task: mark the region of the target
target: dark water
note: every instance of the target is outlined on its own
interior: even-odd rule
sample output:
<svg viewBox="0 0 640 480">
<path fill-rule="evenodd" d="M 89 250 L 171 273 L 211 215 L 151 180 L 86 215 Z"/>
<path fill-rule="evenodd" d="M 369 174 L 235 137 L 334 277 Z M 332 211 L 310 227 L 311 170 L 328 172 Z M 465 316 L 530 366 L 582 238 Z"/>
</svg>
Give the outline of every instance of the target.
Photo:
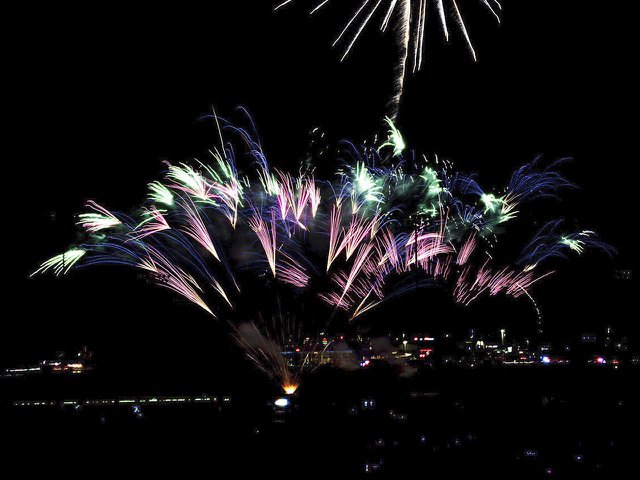
<svg viewBox="0 0 640 480">
<path fill-rule="evenodd" d="M 638 471 L 637 459 L 640 452 L 638 412 L 638 370 L 584 369 L 513 369 L 430 371 L 401 379 L 391 367 L 381 367 L 350 373 L 328 369 L 308 377 L 288 408 L 280 414 L 274 410 L 273 401 L 278 392 L 259 377 L 249 383 L 222 379 L 217 392 L 210 380 L 202 385 L 164 385 L 154 380 L 149 387 L 144 371 L 115 390 L 115 380 L 100 377 L 19 379 L 2 382 L 2 430 L 10 445 L 0 454 L 18 465 L 24 473 L 138 475 L 144 477 L 172 474 L 187 478 L 203 475 L 214 477 L 230 470 L 235 476 L 264 475 L 346 478 L 396 478 L 400 475 L 417 475 L 422 478 L 636 478 L 624 472 Z M 56 407 L 18 408 L 10 405 L 16 399 L 104 398 L 117 395 L 170 394 L 198 394 L 203 392 L 231 396 L 230 405 L 143 406 L 141 419 L 134 415 L 131 406 L 67 408 Z M 362 400 L 375 401 L 375 408 L 366 408 Z"/>
</svg>

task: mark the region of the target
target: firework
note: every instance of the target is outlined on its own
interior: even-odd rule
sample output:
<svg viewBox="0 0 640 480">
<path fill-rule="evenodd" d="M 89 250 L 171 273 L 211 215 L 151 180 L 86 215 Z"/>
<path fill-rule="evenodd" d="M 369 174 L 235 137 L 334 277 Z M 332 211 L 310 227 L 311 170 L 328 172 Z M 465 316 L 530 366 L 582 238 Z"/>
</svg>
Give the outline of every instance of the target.
<svg viewBox="0 0 640 480">
<path fill-rule="evenodd" d="M 168 259 L 159 251 L 151 247 L 147 247 L 148 252 L 148 256 L 142 259 L 138 267 L 151 272 L 155 277 L 158 284 L 175 292 L 197 305 L 214 317 L 216 316 L 202 298 L 202 289 L 195 279 Z"/>
<path fill-rule="evenodd" d="M 394 123 L 393 120 L 387 117 L 385 120 L 389 128 L 388 133 L 388 141 L 382 144 L 381 149 L 385 147 L 393 147 L 393 156 L 400 156 L 406 148 L 406 144 L 402 135 Z"/>
<path fill-rule="evenodd" d="M 248 221 L 250 227 L 254 232 L 262 245 L 265 254 L 270 268 L 275 278 L 276 275 L 276 230 L 275 213 L 272 209 L 271 221 L 267 223 L 262 217 L 261 213 L 256 208 L 253 215 Z"/>
<path fill-rule="evenodd" d="M 378 147 L 347 144 L 346 151 L 350 158 L 329 180 L 318 181 L 312 173 L 291 174 L 271 168 L 257 142 L 244 130 L 224 123 L 223 130 L 240 141 L 230 140 L 222 155 L 213 150 L 210 163 L 169 165 L 164 179 L 150 184 L 150 196 L 135 216 L 112 212 L 94 202 L 87 203 L 91 211 L 78 217 L 85 234 L 79 246 L 42 264 L 35 273 L 53 272 L 58 276 L 76 267 L 103 264 L 123 265 L 141 269 L 156 283 L 175 292 L 212 315 L 229 314 L 243 297 L 239 275 L 251 284 L 248 293 L 260 288 L 291 289 L 307 301 L 318 300 L 331 308 L 328 318 L 342 311 L 347 319 L 358 318 L 390 298 L 409 291 L 407 277 L 416 277 L 415 286 L 440 286 L 450 290 L 455 301 L 466 306 L 484 296 L 530 297 L 533 286 L 553 272 L 550 262 L 594 248 L 612 252 L 592 231 L 560 232 L 560 221 L 547 223 L 511 263 L 497 264 L 493 259 L 511 224 L 527 204 L 541 198 L 556 198 L 562 189 L 573 187 L 558 171 L 559 161 L 545 167 L 539 158 L 517 170 L 503 190 L 491 193 L 483 189 L 475 176 L 457 172 L 449 162 L 422 160 L 422 165 L 406 164 L 402 155 L 406 147 L 399 131 L 389 119 L 389 141 Z M 233 151 L 243 150 L 252 160 L 244 172 L 237 169 Z M 386 167 L 380 150 L 394 148 L 394 165 Z"/>
<path fill-rule="evenodd" d="M 67 273 L 81 258 L 85 255 L 86 251 L 82 249 L 72 248 L 66 252 L 55 256 L 43 262 L 39 268 L 30 275 L 32 276 L 44 273 L 50 270 L 52 270 L 56 276 Z"/>
<path fill-rule="evenodd" d="M 313 371 L 322 361 L 322 356 L 328 346 L 320 344 L 302 331 L 302 323 L 289 316 L 285 316 L 280 312 L 267 321 L 261 318 L 256 322 L 241 323 L 235 330 L 235 336 L 238 343 L 245 351 L 248 358 L 265 374 L 276 381 L 287 395 L 295 393 L 299 386 L 304 372 Z"/>
<path fill-rule="evenodd" d="M 422 68 L 425 40 L 425 32 L 428 15 L 436 14 L 442 30 L 444 38 L 448 43 L 450 34 L 449 22 L 453 21 L 463 36 L 473 59 L 478 59 L 457 0 L 360 0 L 360 3 L 333 42 L 333 47 L 343 45 L 342 61 L 347 57 L 368 25 L 380 18 L 379 27 L 381 31 L 394 30 L 399 53 L 398 60 L 395 70 L 395 91 L 390 103 L 390 115 L 393 120 L 397 115 L 400 101 L 403 93 L 405 78 L 410 64 L 414 73 Z M 500 22 L 499 14 L 503 7 L 498 0 L 475 0 L 482 5 Z M 329 4 L 330 0 L 316 0 L 310 11 L 311 16 L 320 11 Z M 280 1 L 273 10 L 279 10 L 288 5 L 294 3 L 294 0 Z"/>
<path fill-rule="evenodd" d="M 203 220 L 200 212 L 192 201 L 187 200 L 181 204 L 186 220 L 186 224 L 182 227 L 182 231 L 203 247 L 214 257 L 218 260 L 220 259 L 212 240 L 208 229 Z"/>
<path fill-rule="evenodd" d="M 91 208 L 94 212 L 79 215 L 79 220 L 78 225 L 80 225 L 88 232 L 94 233 L 103 230 L 115 227 L 121 224 L 121 221 L 113 214 L 103 207 L 92 201 L 88 201 L 87 207 Z"/>
<path fill-rule="evenodd" d="M 157 181 L 148 184 L 149 190 L 149 200 L 156 204 L 162 204 L 166 206 L 173 206 L 174 196 L 168 188 L 161 183 Z"/>
<path fill-rule="evenodd" d="M 525 270 L 532 270 L 542 262 L 555 258 L 567 259 L 569 251 L 581 255 L 587 248 L 603 250 L 610 255 L 615 254 L 615 249 L 609 245 L 599 240 L 595 232 L 587 230 L 573 233 L 560 233 L 559 230 L 563 223 L 563 220 L 554 220 L 545 224 L 534 236 L 523 250 L 517 262 L 520 265 L 525 265 Z"/>
<path fill-rule="evenodd" d="M 146 217 L 135 229 L 135 231 L 131 233 L 132 238 L 139 240 L 144 238 L 147 236 L 152 235 L 171 228 L 163 214 L 154 205 L 148 208 L 144 208 L 143 216 Z"/>
</svg>

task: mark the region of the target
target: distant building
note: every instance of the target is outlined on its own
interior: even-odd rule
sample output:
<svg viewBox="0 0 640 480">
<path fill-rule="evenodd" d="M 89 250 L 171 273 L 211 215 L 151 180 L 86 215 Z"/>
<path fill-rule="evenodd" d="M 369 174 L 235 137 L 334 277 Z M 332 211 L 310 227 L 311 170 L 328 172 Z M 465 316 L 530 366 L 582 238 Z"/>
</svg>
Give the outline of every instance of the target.
<svg viewBox="0 0 640 480">
<path fill-rule="evenodd" d="M 614 278 L 617 280 L 628 281 L 632 280 L 632 270 L 630 269 L 619 269 L 614 272 Z"/>
<path fill-rule="evenodd" d="M 43 360 L 34 365 L 22 366 L 6 368 L 2 376 L 7 377 L 20 377 L 29 375 L 52 374 L 69 374 L 76 375 L 86 373 L 92 371 L 93 367 L 90 363 L 93 357 L 93 352 L 89 351 L 85 346 L 71 358 L 67 358 L 65 352 L 58 351 L 55 355 L 55 360 Z"/>
</svg>

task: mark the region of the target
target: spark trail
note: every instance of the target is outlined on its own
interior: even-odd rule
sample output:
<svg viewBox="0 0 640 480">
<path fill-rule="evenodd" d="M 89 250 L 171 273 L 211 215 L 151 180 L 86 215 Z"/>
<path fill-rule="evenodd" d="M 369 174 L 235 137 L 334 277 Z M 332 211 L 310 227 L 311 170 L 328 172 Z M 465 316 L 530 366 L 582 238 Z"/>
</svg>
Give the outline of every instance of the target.
<svg viewBox="0 0 640 480">
<path fill-rule="evenodd" d="M 475 176 L 456 171 L 450 163 L 439 161 L 411 167 L 404 159 L 407 148 L 401 133 L 389 118 L 389 139 L 378 147 L 348 144 L 344 152 L 347 157 L 332 179 L 318 180 L 311 169 L 295 175 L 270 167 L 262 150 L 247 131 L 218 120 L 230 136 L 223 156 L 214 150 L 208 163 L 168 165 L 164 180 L 151 182 L 149 197 L 135 214 L 112 212 L 90 200 L 87 205 L 91 212 L 78 215 L 83 239 L 66 253 L 47 260 L 34 272 L 62 275 L 78 267 L 100 264 L 127 265 L 150 273 L 154 282 L 173 291 L 215 316 L 234 309 L 240 299 L 257 288 L 256 279 L 269 277 L 275 281 L 270 288 L 288 288 L 319 300 L 352 320 L 406 290 L 405 276 L 421 275 L 422 283 L 450 289 L 456 302 L 467 306 L 484 295 L 532 298 L 530 289 L 555 270 L 546 265 L 593 248 L 613 253 L 592 231 L 560 232 L 561 221 L 548 222 L 523 249 L 522 255 L 509 264 L 496 264 L 493 259 L 510 225 L 527 204 L 541 198 L 555 198 L 561 190 L 573 186 L 556 170 L 561 161 L 545 166 L 539 158 L 515 171 L 504 191 L 494 193 L 481 187 Z M 250 157 L 246 173 L 236 169 L 235 151 Z M 392 147 L 394 164 L 384 168 L 380 152 Z M 244 293 L 238 275 L 254 284 Z"/>
<path fill-rule="evenodd" d="M 404 90 L 404 86 L 408 72 L 414 73 L 422 69 L 426 39 L 425 35 L 428 17 L 435 16 L 440 25 L 445 41 L 450 42 L 450 20 L 456 25 L 464 39 L 473 60 L 477 62 L 477 55 L 466 24 L 457 0 L 361 0 L 334 41 L 334 48 L 342 44 L 343 52 L 340 58 L 342 62 L 347 58 L 366 28 L 377 19 L 381 20 L 378 28 L 383 32 L 393 29 L 398 53 L 394 69 L 394 91 L 388 105 L 389 116 L 392 120 L 396 120 Z M 475 0 L 487 9 L 499 23 L 502 6 L 498 0 Z M 317 14 L 330 4 L 330 0 L 317 0 L 308 13 L 312 15 Z M 276 5 L 273 10 L 277 12 L 295 1 L 287 0 Z"/>
</svg>

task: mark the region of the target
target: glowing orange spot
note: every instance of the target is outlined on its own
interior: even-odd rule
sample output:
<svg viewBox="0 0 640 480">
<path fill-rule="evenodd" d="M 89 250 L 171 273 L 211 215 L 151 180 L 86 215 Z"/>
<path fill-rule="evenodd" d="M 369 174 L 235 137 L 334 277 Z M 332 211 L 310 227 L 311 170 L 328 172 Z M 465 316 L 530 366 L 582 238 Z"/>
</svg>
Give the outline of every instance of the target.
<svg viewBox="0 0 640 480">
<path fill-rule="evenodd" d="M 287 395 L 291 395 L 291 394 L 295 393 L 295 392 L 299 386 L 298 384 L 284 384 L 286 385 L 282 385 L 282 387 L 284 391 Z"/>
</svg>

